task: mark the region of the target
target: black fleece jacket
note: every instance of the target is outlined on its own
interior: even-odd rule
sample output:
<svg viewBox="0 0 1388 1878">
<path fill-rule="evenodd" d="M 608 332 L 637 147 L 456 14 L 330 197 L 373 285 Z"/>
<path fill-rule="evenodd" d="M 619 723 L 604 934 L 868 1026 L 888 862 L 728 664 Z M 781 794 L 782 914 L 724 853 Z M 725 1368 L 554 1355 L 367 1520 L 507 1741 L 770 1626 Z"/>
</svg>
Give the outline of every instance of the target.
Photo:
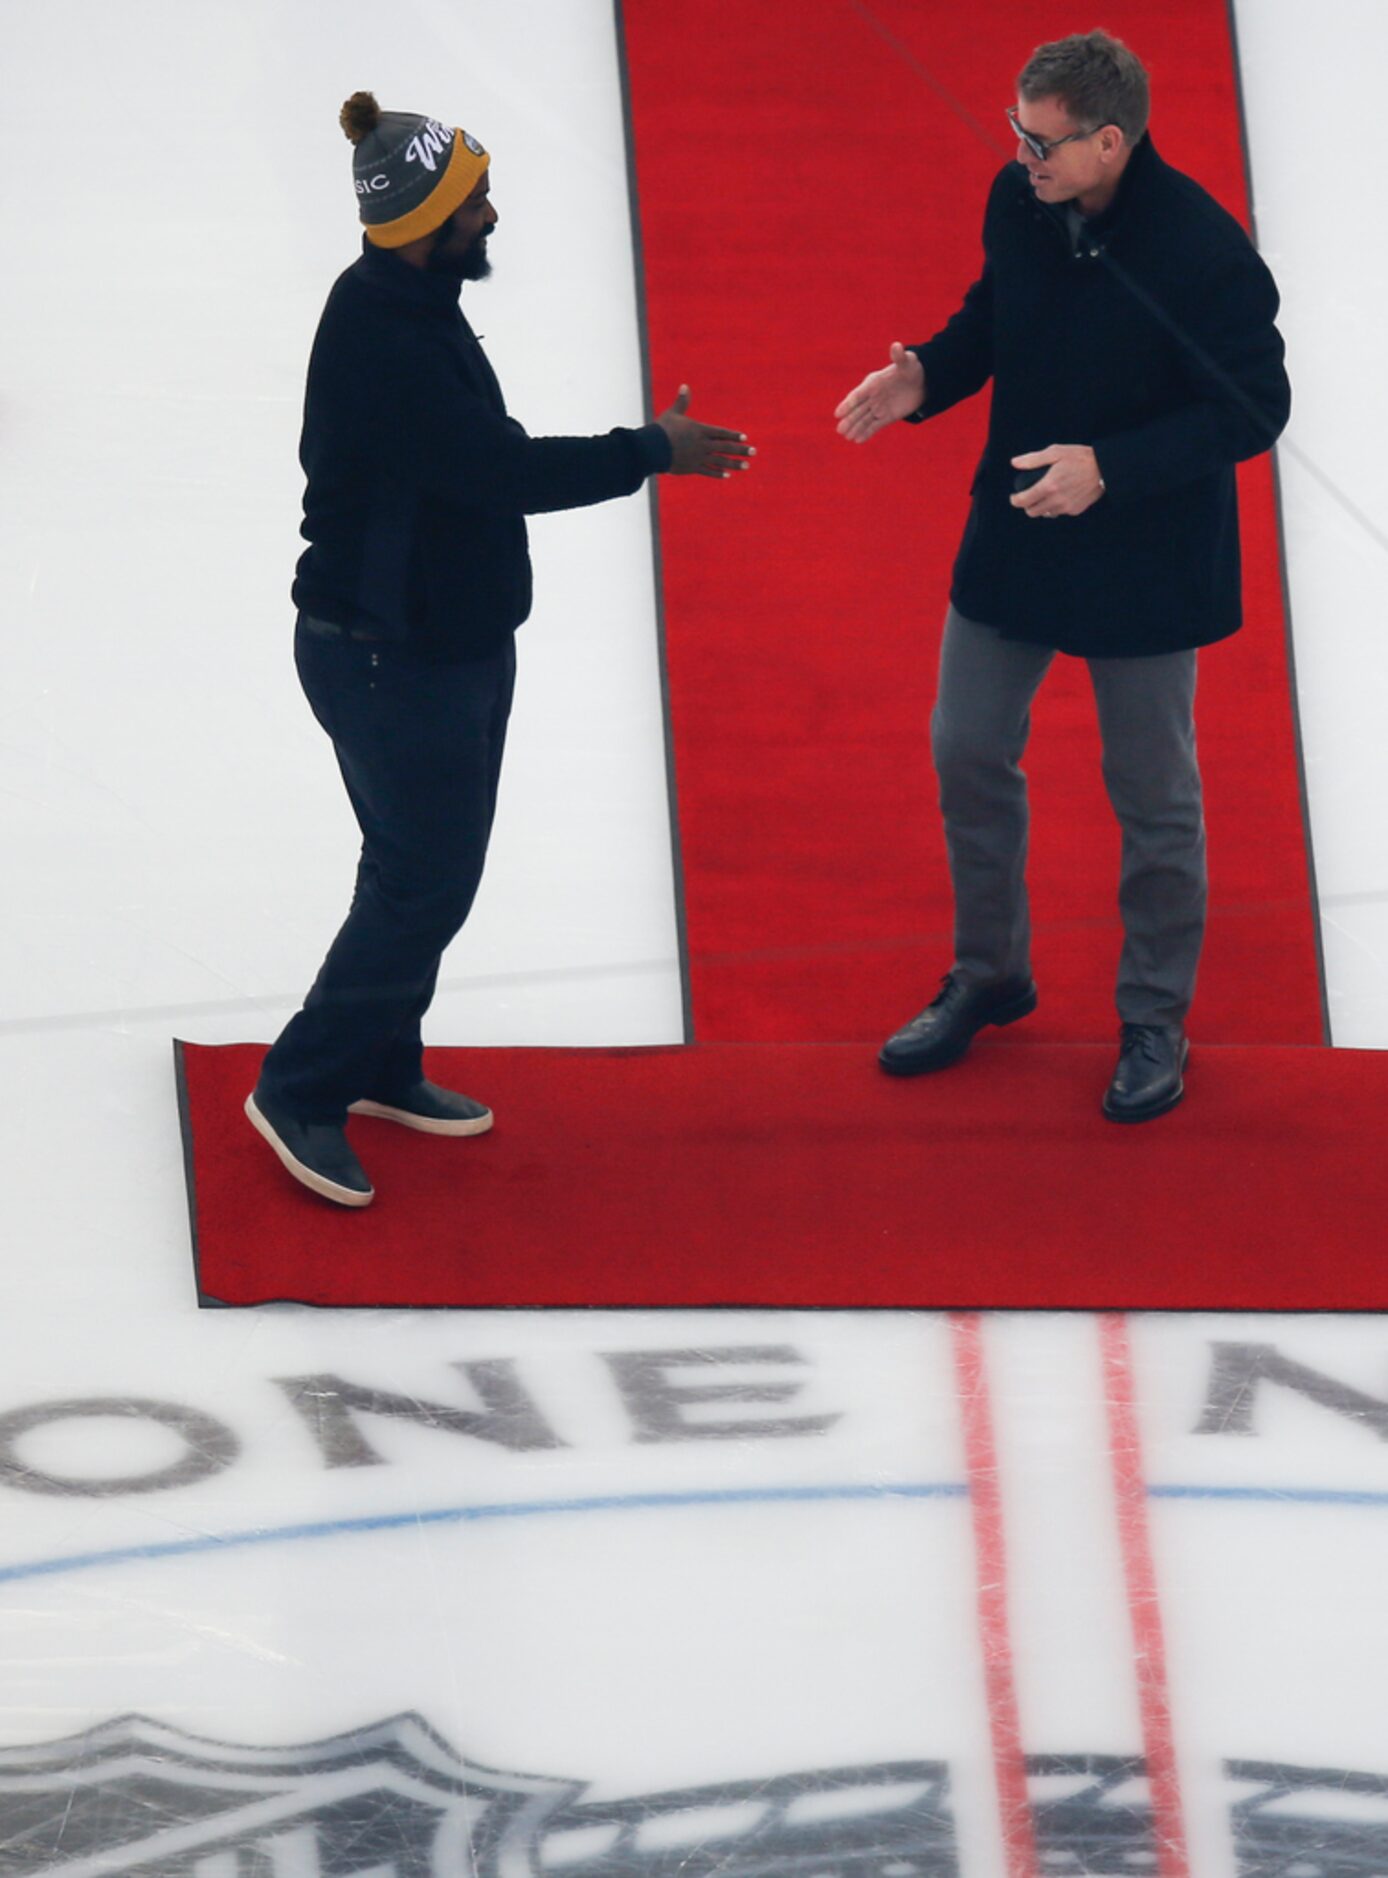
<svg viewBox="0 0 1388 1878">
<path fill-rule="evenodd" d="M 1035 202 L 1022 165 L 1009 162 L 994 180 L 983 225 L 984 270 L 945 329 L 917 350 L 926 373 L 926 399 L 915 420 L 929 418 L 994 381 L 987 443 L 973 483 L 972 508 L 954 570 L 951 599 L 962 614 L 1014 637 L 1088 656 L 1138 656 L 1191 648 L 1229 636 L 1242 624 L 1235 463 L 1269 449 L 1286 423 L 1290 405 L 1273 279 L 1239 224 L 1194 181 L 1162 162 L 1146 136 L 1133 151 L 1110 209 L 1085 223 L 1074 245 L 1062 213 Z M 1013 456 L 1063 443 L 1089 444 L 1095 451 L 1107 492 L 1082 516 L 1036 520 L 1011 507 Z"/>
<path fill-rule="evenodd" d="M 657 424 L 592 437 L 531 437 L 507 412 L 497 379 L 459 305 L 459 283 L 412 266 L 364 240 L 362 257 L 338 277 L 320 320 L 309 366 L 300 456 L 307 480 L 302 533 L 310 544 L 299 560 L 292 596 L 298 608 L 321 619 L 409 643 L 429 657 L 450 661 L 484 657 L 496 649 L 530 613 L 532 592 L 525 514 L 580 507 L 631 493 L 672 460 L 668 438 Z"/>
</svg>

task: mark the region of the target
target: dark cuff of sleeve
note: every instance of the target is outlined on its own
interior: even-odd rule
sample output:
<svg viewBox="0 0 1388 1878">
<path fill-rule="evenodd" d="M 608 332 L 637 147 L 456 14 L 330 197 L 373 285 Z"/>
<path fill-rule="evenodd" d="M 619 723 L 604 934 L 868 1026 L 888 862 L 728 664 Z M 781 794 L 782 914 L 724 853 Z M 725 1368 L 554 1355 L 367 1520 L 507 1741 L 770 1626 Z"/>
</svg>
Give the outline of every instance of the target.
<svg viewBox="0 0 1388 1878">
<path fill-rule="evenodd" d="M 907 414 L 904 421 L 914 424 L 919 424 L 925 422 L 930 414 L 928 384 L 921 404 L 914 412 Z M 924 346 L 906 348 L 924 364 Z"/>
<path fill-rule="evenodd" d="M 646 474 L 666 472 L 670 469 L 673 458 L 672 445 L 666 432 L 659 424 L 652 422 L 633 433 Z"/>
<path fill-rule="evenodd" d="M 1115 500 L 1121 504 L 1127 483 L 1126 464 L 1121 444 L 1114 438 L 1090 445 L 1095 455 L 1095 461 L 1100 480 L 1101 497 L 1112 504 Z"/>
</svg>

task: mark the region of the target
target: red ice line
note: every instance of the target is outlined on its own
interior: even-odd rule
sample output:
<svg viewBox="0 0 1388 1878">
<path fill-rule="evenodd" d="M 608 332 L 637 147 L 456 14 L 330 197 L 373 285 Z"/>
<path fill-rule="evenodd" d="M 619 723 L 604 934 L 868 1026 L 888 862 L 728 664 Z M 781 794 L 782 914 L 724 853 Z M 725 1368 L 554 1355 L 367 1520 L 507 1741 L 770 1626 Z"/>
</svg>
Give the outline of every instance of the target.
<svg viewBox="0 0 1388 1878">
<path fill-rule="evenodd" d="M 1151 1794 L 1160 1878 L 1189 1878 L 1190 1869 L 1181 1792 L 1175 1750 L 1164 1637 L 1151 1547 L 1148 1502 L 1137 1416 L 1132 1355 L 1126 1319 L 1117 1314 L 1100 1316 L 1100 1336 L 1106 1387 L 1110 1451 L 1130 1616 L 1133 1632 L 1145 1762 Z"/>
<path fill-rule="evenodd" d="M 1111 1460 L 1128 1603 L 1134 1639 L 1144 1759 L 1151 1794 L 1159 1878 L 1189 1878 L 1190 1869 L 1174 1741 L 1164 1639 L 1150 1539 L 1148 1503 L 1136 1409 L 1131 1347 L 1125 1317 L 1106 1313 L 1099 1318 Z M 1000 1482 L 980 1317 L 957 1313 L 951 1320 L 975 1538 L 979 1615 L 987 1703 L 1008 1878 L 1035 1878 L 1038 1866 L 1033 1816 L 1028 1791 L 1006 1597 L 1006 1555 Z"/>
<path fill-rule="evenodd" d="M 974 1530 L 978 1586 L 978 1604 L 987 1703 L 1008 1878 L 1035 1878 L 1038 1867 L 1033 1818 L 1028 1791 L 1006 1600 L 1006 1564 L 1001 1495 L 980 1319 L 974 1314 L 958 1314 L 951 1318 L 954 1354 L 965 1439 L 965 1452 Z"/>
</svg>

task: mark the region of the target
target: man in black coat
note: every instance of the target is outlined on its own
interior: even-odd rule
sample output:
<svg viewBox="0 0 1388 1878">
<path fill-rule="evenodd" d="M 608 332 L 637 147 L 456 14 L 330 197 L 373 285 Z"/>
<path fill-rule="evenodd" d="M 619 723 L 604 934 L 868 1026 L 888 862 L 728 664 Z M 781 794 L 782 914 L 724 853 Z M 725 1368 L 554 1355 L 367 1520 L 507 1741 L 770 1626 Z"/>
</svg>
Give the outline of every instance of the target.
<svg viewBox="0 0 1388 1878">
<path fill-rule="evenodd" d="M 1123 43 L 1097 31 L 1041 46 L 1021 74 L 1011 122 L 1019 153 L 996 177 L 984 215 L 984 270 L 944 329 L 921 347 L 892 346 L 889 366 L 871 374 L 837 408 L 841 435 L 860 443 L 897 418 L 920 423 L 993 382 L 989 429 L 951 587 L 932 735 L 955 899 L 955 962 L 935 1000 L 881 1048 L 881 1067 L 900 1076 L 937 1070 L 958 1061 L 979 1029 L 1024 1018 L 1036 1005 L 1024 871 L 1028 821 L 1023 756 L 1031 701 L 1057 650 L 1087 659 L 1098 705 L 1105 781 L 1124 836 L 1119 898 L 1126 934 L 1118 971 L 1119 1062 L 1102 1107 L 1113 1121 L 1143 1121 L 1170 1110 L 1183 1096 L 1184 1025 L 1194 988 L 1206 910 L 1204 828 L 1193 716 L 1197 648 L 1229 636 L 1242 624 L 1235 463 L 1269 449 L 1286 422 L 1290 404 L 1273 279 L 1242 229 L 1197 183 L 1161 161 L 1147 132 L 1148 88 L 1144 69 Z"/>
<path fill-rule="evenodd" d="M 531 438 L 507 413 L 498 382 L 459 304 L 460 285 L 490 272 L 485 243 L 496 224 L 487 151 L 467 133 L 418 116 L 381 112 L 371 93 L 354 93 L 340 119 L 354 147 L 354 180 L 365 233 L 362 256 L 332 288 L 309 364 L 301 454 L 307 480 L 303 532 L 309 542 L 295 579 L 297 669 L 315 715 L 330 737 L 363 839 L 353 901 L 303 1007 L 272 1046 L 245 1112 L 289 1172 L 309 1189 L 344 1206 L 366 1206 L 374 1192 L 343 1131 L 349 1109 L 438 1135 L 478 1135 L 493 1123 L 487 1106 L 424 1079 L 420 1022 L 432 999 L 442 952 L 465 921 L 480 881 L 493 815 L 515 673 L 514 632 L 531 610 L 531 573 L 524 516 L 631 495 L 654 472 L 728 477 L 754 454 L 741 434 L 687 419 L 688 388 L 654 424 L 595 437 Z"/>
</svg>

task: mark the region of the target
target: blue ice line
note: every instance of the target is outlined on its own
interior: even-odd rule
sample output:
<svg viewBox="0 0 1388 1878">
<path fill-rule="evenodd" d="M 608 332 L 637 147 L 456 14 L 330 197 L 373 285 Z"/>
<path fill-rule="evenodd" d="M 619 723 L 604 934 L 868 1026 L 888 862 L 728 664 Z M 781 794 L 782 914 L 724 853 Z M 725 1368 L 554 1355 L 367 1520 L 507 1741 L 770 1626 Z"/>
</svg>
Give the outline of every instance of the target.
<svg viewBox="0 0 1388 1878">
<path fill-rule="evenodd" d="M 885 1487 L 862 1486 L 738 1489 L 600 1496 L 544 1501 L 469 1505 L 283 1526 L 104 1550 L 0 1567 L 0 1583 L 70 1573 L 106 1565 L 199 1554 L 273 1543 L 287 1543 L 351 1533 L 590 1512 L 665 1509 L 702 1506 L 969 1498 L 967 1483 L 941 1482 Z M 1148 1487 L 1152 1499 L 1220 1500 L 1284 1504 L 1388 1505 L 1388 1493 L 1356 1490 L 1167 1485 Z"/>
<path fill-rule="evenodd" d="M 285 1543 L 349 1533 L 576 1513 L 717 1505 L 944 1498 L 968 1498 L 965 1483 L 940 1482 L 884 1487 L 762 1488 L 599 1496 L 547 1501 L 469 1505 L 258 1529 L 118 1548 L 0 1567 L 0 1583 L 74 1572 L 105 1565 L 198 1554 L 262 1544 Z"/>
<path fill-rule="evenodd" d="M 1284 1504 L 1375 1505 L 1388 1506 L 1388 1492 L 1368 1490 L 1187 1485 L 1149 1486 L 1149 1497 L 1157 1499 L 1219 1500 Z"/>
</svg>

